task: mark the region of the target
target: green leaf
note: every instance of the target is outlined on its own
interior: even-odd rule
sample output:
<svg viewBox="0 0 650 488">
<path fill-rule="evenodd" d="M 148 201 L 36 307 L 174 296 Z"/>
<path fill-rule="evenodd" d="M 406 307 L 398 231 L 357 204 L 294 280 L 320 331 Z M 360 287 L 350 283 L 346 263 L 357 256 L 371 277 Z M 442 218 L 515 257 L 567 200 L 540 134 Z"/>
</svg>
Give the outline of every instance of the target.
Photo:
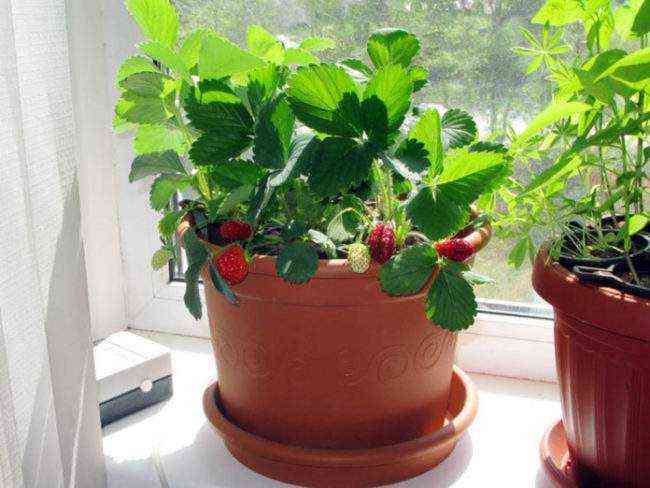
<svg viewBox="0 0 650 488">
<path fill-rule="evenodd" d="M 571 174 L 583 165 L 583 159 L 575 155 L 575 149 L 572 148 L 561 156 L 556 163 L 551 166 L 535 177 L 531 183 L 516 198 L 520 200 L 534 191 L 542 188 L 559 179 Z"/>
<path fill-rule="evenodd" d="M 443 152 L 442 127 L 440 117 L 436 109 L 429 109 L 423 113 L 408 133 L 408 140 L 420 142 L 426 153 L 426 157 L 430 166 L 436 174 L 442 170 Z"/>
<path fill-rule="evenodd" d="M 155 41 L 151 41 L 143 43 L 138 46 L 144 53 L 168 68 L 190 84 L 194 84 L 189 70 L 184 59 L 181 55 L 173 51 L 170 47 Z"/>
<path fill-rule="evenodd" d="M 382 149 L 387 149 L 398 132 L 393 129 L 389 128 L 388 112 L 385 103 L 376 96 L 373 96 L 364 100 L 361 104 L 361 116 L 362 126 L 368 138 L 375 143 Z"/>
<path fill-rule="evenodd" d="M 224 216 L 228 214 L 239 205 L 249 200 L 249 199 L 253 190 L 253 185 L 244 185 L 235 189 L 228 193 L 219 206 L 217 211 L 217 215 Z"/>
<path fill-rule="evenodd" d="M 531 20 L 532 23 L 541 24 L 547 24 L 554 26 L 560 26 L 570 24 L 579 21 L 583 19 L 584 11 L 578 0 L 548 0 L 540 9 Z"/>
<path fill-rule="evenodd" d="M 316 251 L 312 246 L 305 242 L 294 242 L 284 248 L 277 258 L 276 267 L 277 274 L 286 281 L 293 284 L 301 284 L 306 282 L 315 275 L 318 265 L 318 255 Z"/>
<path fill-rule="evenodd" d="M 468 270 L 461 273 L 462 277 L 472 286 L 478 285 L 493 284 L 496 282 L 489 277 Z"/>
<path fill-rule="evenodd" d="M 158 73 L 158 70 L 150 60 L 140 56 L 134 56 L 126 59 L 122 64 L 118 71 L 116 78 L 116 82 L 119 88 L 121 82 L 133 74 L 146 72 L 153 73 Z"/>
<path fill-rule="evenodd" d="M 160 124 L 165 122 L 171 117 L 171 113 L 166 109 L 163 99 L 158 97 L 147 97 L 141 96 L 131 91 L 126 91 L 118 101 L 115 110 L 116 114 L 121 120 L 137 124 Z"/>
<path fill-rule="evenodd" d="M 335 245 L 333 241 L 326 235 L 319 231 L 314 229 L 310 229 L 307 234 L 311 241 L 319 246 L 327 255 L 329 259 L 337 259 L 337 250 Z"/>
<path fill-rule="evenodd" d="M 231 131 L 252 136 L 254 123 L 253 119 L 242 102 L 227 85 L 218 81 L 209 81 L 200 83 L 198 90 L 191 90 L 185 100 L 184 107 L 192 126 L 201 131 L 227 132 Z"/>
<path fill-rule="evenodd" d="M 534 118 L 528 126 L 518 137 L 513 144 L 513 146 L 520 146 L 526 143 L 530 138 L 549 126 L 560 120 L 592 109 L 592 106 L 581 102 L 557 102 L 550 105 Z"/>
<path fill-rule="evenodd" d="M 392 296 L 412 295 L 420 291 L 427 283 L 434 271 L 437 261 L 437 254 L 435 248 L 429 245 L 419 244 L 408 247 L 392 257 L 387 263 L 383 265 L 380 271 L 379 277 L 381 284 L 382 290 Z"/>
<path fill-rule="evenodd" d="M 263 167 L 272 168 L 283 168 L 288 159 L 294 130 L 295 120 L 290 107 L 284 96 L 280 96 L 264 106 L 260 112 L 255 130 L 253 152 L 255 162 Z"/>
<path fill-rule="evenodd" d="M 328 236 L 333 240 L 340 243 L 349 241 L 355 238 L 358 233 L 363 229 L 363 221 L 361 217 L 365 213 L 365 209 L 363 201 L 352 195 L 346 195 L 331 211 L 326 231 Z"/>
<path fill-rule="evenodd" d="M 284 167 L 269 174 L 268 184 L 272 187 L 277 187 L 282 185 L 289 180 L 297 176 L 305 163 L 304 158 L 310 158 L 314 148 L 318 145 L 318 139 L 314 136 L 307 134 L 299 134 L 292 140 L 289 151 L 288 160 Z"/>
<path fill-rule="evenodd" d="M 150 204 L 153 209 L 159 211 L 165 208 L 169 204 L 171 199 L 176 192 L 185 190 L 190 185 L 191 181 L 188 176 L 180 175 L 174 175 L 164 174 L 157 177 L 152 184 L 150 191 Z"/>
<path fill-rule="evenodd" d="M 422 89 L 428 83 L 429 71 L 425 68 L 421 66 L 413 66 L 408 72 L 411 80 L 413 84 L 413 91 L 416 92 Z"/>
<path fill-rule="evenodd" d="M 509 173 L 509 168 L 505 161 L 505 154 L 497 152 L 472 152 L 463 149 L 450 152 L 447 156 L 443 170 L 438 180 L 439 187 L 447 186 L 453 187 L 458 194 L 458 201 L 472 203 L 480 194 L 492 191 L 498 188 Z"/>
<path fill-rule="evenodd" d="M 644 89 L 650 82 L 650 47 L 638 50 L 625 56 L 612 65 L 597 77 L 597 81 L 609 76 L 621 81 L 637 89 Z"/>
<path fill-rule="evenodd" d="M 447 261 L 441 268 L 429 291 L 426 306 L 426 313 L 430 321 L 444 329 L 456 332 L 468 328 L 473 324 L 477 311 L 477 304 L 473 289 L 469 282 L 464 278 L 462 273 L 465 269 L 461 264 Z"/>
<path fill-rule="evenodd" d="M 228 132 L 218 131 L 213 131 L 207 132 L 200 136 L 193 144 L 189 152 L 190 159 L 198 166 L 207 165 L 221 164 L 238 157 L 252 145 L 252 139 L 248 133 L 234 129 Z"/>
<path fill-rule="evenodd" d="M 220 293 L 233 305 L 238 305 L 239 302 L 236 296 L 232 291 L 228 284 L 225 280 L 221 275 L 216 267 L 210 262 L 209 271 L 212 283 L 216 290 Z"/>
<path fill-rule="evenodd" d="M 178 37 L 180 23 L 178 15 L 170 0 L 125 0 L 125 4 L 127 9 L 141 28 L 143 35 L 164 45 L 170 47 L 174 46 Z"/>
<path fill-rule="evenodd" d="M 170 150 L 162 152 L 140 155 L 134 159 L 129 176 L 129 181 L 132 182 L 151 175 L 165 174 L 174 174 L 185 175 L 185 170 L 181 161 L 176 152 Z"/>
<path fill-rule="evenodd" d="M 326 50 L 333 49 L 336 47 L 335 43 L 332 39 L 319 37 L 311 37 L 303 40 L 300 44 L 300 48 L 310 52 L 318 52 Z"/>
<path fill-rule="evenodd" d="M 265 174 L 265 170 L 257 165 L 250 161 L 238 160 L 226 163 L 214 165 L 207 168 L 209 177 L 214 184 L 229 190 L 245 185 L 255 186 Z"/>
<path fill-rule="evenodd" d="M 267 66 L 253 70 L 248 75 L 248 83 L 246 89 L 246 94 L 250 105 L 254 113 L 257 114 L 261 108 L 267 102 L 273 97 L 280 83 L 280 68 L 273 64 L 268 64 Z"/>
<path fill-rule="evenodd" d="M 351 139 L 335 137 L 329 137 L 320 142 L 313 156 L 313 160 L 309 168 L 309 184 L 313 191 L 322 197 L 334 196 L 338 193 L 347 191 L 351 187 L 359 185 L 368 177 L 374 155 L 367 146 L 359 144 Z"/>
<path fill-rule="evenodd" d="M 139 97 L 152 98 L 156 98 L 161 97 L 163 93 L 166 76 L 160 73 L 150 72 L 142 72 L 133 74 L 120 82 L 120 87 Z"/>
<path fill-rule="evenodd" d="M 522 265 L 528 252 L 529 246 L 530 237 L 526 236 L 518 241 L 510 252 L 508 256 L 508 264 L 515 268 L 520 268 Z"/>
<path fill-rule="evenodd" d="M 198 238 L 193 228 L 189 228 L 183 235 L 183 242 L 188 262 L 188 267 L 185 273 L 186 288 L 184 297 L 184 301 L 187 308 L 197 321 L 202 317 L 201 297 L 199 291 L 199 279 L 201 270 L 209 258 L 209 254 L 204 245 Z"/>
<path fill-rule="evenodd" d="M 609 89 L 617 93 L 626 98 L 631 97 L 636 91 L 624 83 L 610 77 L 606 77 L 596 82 L 595 80 L 607 69 L 628 54 L 620 49 L 612 49 L 601 53 L 591 58 L 583 65 L 583 69 L 586 69 L 593 78 L 593 82 L 604 85 Z"/>
<path fill-rule="evenodd" d="M 183 135 L 179 130 L 172 127 L 160 125 L 140 125 L 137 130 L 134 142 L 134 151 L 139 155 L 168 151 L 169 150 L 182 154 L 186 152 L 185 139 Z"/>
<path fill-rule="evenodd" d="M 169 261 L 173 259 L 174 255 L 169 249 L 165 248 L 161 248 L 156 251 L 152 256 L 151 261 L 151 267 L 155 270 L 159 270 L 163 268 L 168 265 Z"/>
<path fill-rule="evenodd" d="M 247 32 L 247 44 L 251 54 L 268 61 L 278 64 L 282 63 L 284 56 L 284 46 L 278 39 L 261 26 L 257 25 L 249 25 Z"/>
<path fill-rule="evenodd" d="M 407 203 L 407 213 L 415 225 L 432 240 L 438 240 L 453 234 L 465 226 L 469 218 L 469 204 L 459 204 L 449 198 L 444 187 L 438 190 L 434 196 L 432 188 L 425 186 Z"/>
<path fill-rule="evenodd" d="M 204 33 L 199 60 L 199 75 L 201 79 L 219 79 L 241 73 L 244 73 L 263 66 L 265 61 L 243 50 L 228 40 L 211 32 Z"/>
<path fill-rule="evenodd" d="M 184 41 L 179 52 L 181 59 L 183 59 L 187 69 L 192 70 L 198 64 L 203 38 L 207 30 L 205 29 L 197 29 L 188 35 L 188 36 Z"/>
<path fill-rule="evenodd" d="M 509 168 L 505 161 L 504 155 L 496 152 L 470 152 L 466 150 L 458 150 L 450 152 L 443 171 L 438 178 L 435 193 L 433 188 L 425 186 L 407 203 L 407 211 L 411 219 L 424 234 L 434 241 L 450 235 L 460 230 L 466 224 L 469 214 L 469 206 L 482 194 L 492 192 L 501 185 L 509 173 Z"/>
<path fill-rule="evenodd" d="M 648 224 L 650 220 L 646 215 L 641 214 L 637 214 L 631 216 L 627 221 L 625 226 L 628 236 L 633 236 L 642 231 Z"/>
<path fill-rule="evenodd" d="M 477 130 L 476 125 L 473 119 L 468 113 L 458 109 L 451 109 L 446 112 L 442 118 L 441 124 L 442 130 L 442 135 L 445 148 L 457 148 L 465 146 L 473 142 L 477 134 Z"/>
<path fill-rule="evenodd" d="M 615 92 L 603 79 L 599 82 L 595 82 L 595 76 L 588 72 L 587 71 L 575 68 L 574 72 L 578 78 L 582 87 L 585 92 L 605 104 L 613 103 Z"/>
<path fill-rule="evenodd" d="M 406 137 L 400 144 L 395 153 L 395 157 L 412 173 L 410 177 L 404 174 L 401 175 L 410 180 L 415 180 L 419 179 L 419 174 L 428 168 L 430 164 L 428 159 L 429 153 L 425 148 L 425 144 L 423 142 Z"/>
<path fill-rule="evenodd" d="M 299 48 L 288 48 L 284 54 L 283 64 L 290 66 L 301 66 L 318 63 L 321 61 L 318 58 L 305 49 Z"/>
<path fill-rule="evenodd" d="M 258 184 L 250 203 L 246 219 L 256 225 L 275 192 L 276 187 L 269 183 L 272 175 L 269 172 Z"/>
<path fill-rule="evenodd" d="M 364 101 L 376 97 L 386 106 L 388 121 L 388 127 L 391 131 L 397 128 L 402 124 L 405 115 L 410 108 L 413 85 L 409 76 L 405 69 L 398 65 L 390 65 L 378 69 L 366 86 L 364 94 Z"/>
<path fill-rule="evenodd" d="M 413 35 L 401 29 L 384 29 L 372 34 L 368 41 L 367 50 L 369 55 L 374 65 L 378 68 L 392 64 L 398 64 L 407 69 L 412 60 L 420 51 L 420 44 L 418 39 Z"/>
<path fill-rule="evenodd" d="M 340 62 L 340 64 L 356 73 L 357 75 L 361 75 L 364 79 L 371 77 L 373 73 L 372 69 L 360 60 L 352 58 L 348 58 Z"/>
<path fill-rule="evenodd" d="M 356 85 L 350 77 L 342 68 L 328 64 L 306 66 L 301 68 L 289 79 L 288 97 L 293 110 L 297 118 L 309 127 L 317 131 L 344 137 L 353 137 L 361 135 L 359 107 L 359 100 Z"/>
<path fill-rule="evenodd" d="M 638 14 L 642 6 L 646 0 L 629 0 L 629 1 L 619 6 L 614 13 L 614 24 L 615 30 L 621 39 L 625 40 L 634 36 L 632 29 Z"/>
<path fill-rule="evenodd" d="M 638 37 L 641 37 L 649 32 L 650 32 L 650 0 L 645 0 L 639 9 L 633 23 L 631 31 Z"/>
<path fill-rule="evenodd" d="M 161 236 L 165 239 L 169 239 L 175 234 L 182 219 L 187 213 L 185 210 L 180 210 L 178 211 L 171 211 L 166 213 L 163 217 L 158 223 L 158 229 Z"/>
</svg>

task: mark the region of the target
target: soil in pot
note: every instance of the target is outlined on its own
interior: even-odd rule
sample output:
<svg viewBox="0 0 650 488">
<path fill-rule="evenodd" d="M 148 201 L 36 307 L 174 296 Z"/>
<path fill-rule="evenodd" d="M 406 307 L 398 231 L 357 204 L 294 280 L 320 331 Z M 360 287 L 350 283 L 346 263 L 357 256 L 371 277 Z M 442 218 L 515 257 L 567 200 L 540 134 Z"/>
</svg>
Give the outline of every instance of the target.
<svg viewBox="0 0 650 488">
<path fill-rule="evenodd" d="M 576 223 L 572 225 L 574 230 L 571 236 L 565 235 L 561 247 L 558 261 L 569 270 L 577 265 L 599 267 L 606 267 L 622 261 L 626 258 L 620 253 L 623 243 L 612 242 L 610 246 L 603 246 L 596 231 L 592 228 L 586 228 Z M 633 260 L 639 259 L 646 254 L 650 254 L 650 237 L 643 232 L 632 237 L 632 248 L 630 254 Z M 604 223 L 603 234 L 608 235 L 614 235 L 618 233 L 618 229 L 610 228 Z"/>
</svg>

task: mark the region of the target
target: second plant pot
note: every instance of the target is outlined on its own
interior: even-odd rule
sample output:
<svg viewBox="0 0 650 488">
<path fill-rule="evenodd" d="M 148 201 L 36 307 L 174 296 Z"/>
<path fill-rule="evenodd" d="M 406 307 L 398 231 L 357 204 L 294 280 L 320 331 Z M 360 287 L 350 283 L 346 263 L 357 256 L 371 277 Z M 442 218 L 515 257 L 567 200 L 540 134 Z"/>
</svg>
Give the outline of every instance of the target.
<svg viewBox="0 0 650 488">
<path fill-rule="evenodd" d="M 646 486 L 650 477 L 650 342 L 650 300 L 606 287 L 580 283 L 576 276 L 557 263 L 549 263 L 547 253 L 541 252 L 536 261 L 533 276 L 534 289 L 553 306 L 555 311 L 555 348 L 563 414 L 563 427 L 568 449 L 564 460 L 570 459 L 568 466 L 558 466 L 559 455 L 549 455 L 559 447 L 550 445 L 552 439 L 560 439 L 563 435 L 549 435 L 542 447 L 542 460 L 548 472 L 563 486 L 620 486 L 639 488 Z"/>
</svg>

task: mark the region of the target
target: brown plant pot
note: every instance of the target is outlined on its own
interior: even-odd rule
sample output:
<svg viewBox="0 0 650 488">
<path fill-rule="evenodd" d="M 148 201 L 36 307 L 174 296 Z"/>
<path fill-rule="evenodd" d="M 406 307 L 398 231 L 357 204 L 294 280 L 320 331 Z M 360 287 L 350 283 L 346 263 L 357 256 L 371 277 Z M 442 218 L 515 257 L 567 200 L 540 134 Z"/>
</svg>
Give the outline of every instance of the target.
<svg viewBox="0 0 650 488">
<path fill-rule="evenodd" d="M 300 286 L 287 284 L 275 274 L 275 258 L 261 255 L 253 260 L 247 280 L 232 288 L 241 303 L 233 307 L 213 286 L 206 269 L 203 274 L 212 339 L 218 371 L 220 407 L 228 420 L 245 432 L 285 446 L 329 450 L 370 449 L 407 442 L 430 435 L 443 427 L 449 404 L 456 335 L 431 324 L 426 317 L 423 303 L 425 292 L 406 297 L 391 297 L 381 291 L 378 279 L 379 266 L 374 264 L 364 275 L 348 271 L 345 260 L 321 260 L 316 274 L 308 283 Z M 462 234 L 479 249 L 485 245 L 491 233 L 490 226 Z M 242 446 L 227 445 L 235 456 L 241 458 Z M 286 468 L 286 476 L 276 473 L 277 478 L 292 481 L 291 468 Z M 366 486 L 353 481 L 350 486 Z"/>
<path fill-rule="evenodd" d="M 549 263 L 547 253 L 542 251 L 537 258 L 533 274 L 533 285 L 538 294 L 551 304 L 555 311 L 555 348 L 563 414 L 563 422 L 572 470 L 581 486 L 598 486 L 603 483 L 607 486 L 648 487 L 650 483 L 650 300 L 627 294 L 610 288 L 581 284 L 575 276 L 557 263 Z"/>
</svg>

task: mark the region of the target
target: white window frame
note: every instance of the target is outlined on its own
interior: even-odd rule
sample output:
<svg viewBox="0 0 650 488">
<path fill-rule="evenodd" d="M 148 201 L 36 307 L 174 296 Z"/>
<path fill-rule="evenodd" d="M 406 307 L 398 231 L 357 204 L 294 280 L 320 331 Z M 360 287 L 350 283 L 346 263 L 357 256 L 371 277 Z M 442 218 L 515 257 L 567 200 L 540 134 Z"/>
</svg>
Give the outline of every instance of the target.
<svg viewBox="0 0 650 488">
<path fill-rule="evenodd" d="M 134 156 L 129 136 L 110 135 L 118 192 L 120 240 L 124 282 L 124 294 L 126 305 L 126 326 L 137 329 L 209 338 L 207 314 L 197 323 L 186 310 L 183 303 L 184 283 L 170 281 L 169 270 L 153 271 L 149 265 L 151 256 L 160 245 L 155 225 L 159 216 L 150 209 L 148 203 L 149 181 L 140 181 L 133 184 L 128 184 L 128 173 Z M 533 318 L 491 313 L 479 313 L 475 326 L 461 335 L 458 359 L 459 365 L 469 371 L 513 377 L 556 382 L 553 340 L 553 321 L 549 319 Z M 105 5 L 107 70 L 110 76 L 116 72 L 122 60 L 133 53 L 133 48 L 139 40 L 139 34 L 121 2 L 107 1 Z M 112 103 L 117 99 L 118 93 L 111 82 L 109 96 Z M 87 258 L 92 261 L 104 259 L 102 255 L 91 255 Z"/>
</svg>

